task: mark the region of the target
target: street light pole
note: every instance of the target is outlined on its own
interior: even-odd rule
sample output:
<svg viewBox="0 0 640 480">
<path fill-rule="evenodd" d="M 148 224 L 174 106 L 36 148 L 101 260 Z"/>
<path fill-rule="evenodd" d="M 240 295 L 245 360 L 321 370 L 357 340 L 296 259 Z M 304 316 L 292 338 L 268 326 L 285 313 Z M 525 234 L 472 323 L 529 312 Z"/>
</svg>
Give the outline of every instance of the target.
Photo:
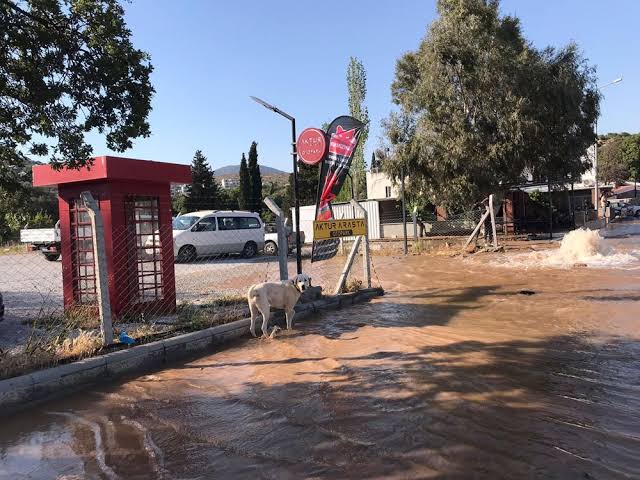
<svg viewBox="0 0 640 480">
<path fill-rule="evenodd" d="M 250 95 L 251 99 L 268 109 L 286 118 L 291 122 L 292 138 L 293 175 L 294 185 L 294 199 L 295 221 L 296 247 L 296 260 L 297 274 L 302 274 L 301 244 L 300 231 L 300 214 L 299 193 L 297 159 L 296 132 L 296 125 L 295 118 L 287 113 L 259 98 Z"/>
<path fill-rule="evenodd" d="M 299 190 L 297 161 L 296 126 L 295 118 L 291 118 L 292 136 L 293 175 L 294 185 L 294 199 L 295 219 L 296 241 L 296 265 L 298 274 L 302 274 L 301 244 L 300 229 L 300 213 Z"/>
<path fill-rule="evenodd" d="M 595 203 L 597 214 L 597 219 L 599 219 L 599 194 L 598 171 L 598 118 L 596 118 L 594 128 L 596 139 L 594 147 L 594 165 L 595 187 Z"/>
<path fill-rule="evenodd" d="M 405 174 L 404 167 L 402 167 L 401 176 L 401 199 L 402 211 L 403 233 L 403 251 L 404 255 L 408 255 L 408 246 L 407 231 L 406 214 L 405 191 Z"/>
<path fill-rule="evenodd" d="M 595 203 L 597 215 L 598 220 L 600 217 L 600 204 L 599 193 L 598 170 L 598 118 L 596 118 L 594 128 L 596 139 L 594 147 L 594 165 L 595 187 Z M 597 87 L 599 91 L 608 86 L 621 82 L 624 78 L 620 77 L 608 83 Z"/>
</svg>

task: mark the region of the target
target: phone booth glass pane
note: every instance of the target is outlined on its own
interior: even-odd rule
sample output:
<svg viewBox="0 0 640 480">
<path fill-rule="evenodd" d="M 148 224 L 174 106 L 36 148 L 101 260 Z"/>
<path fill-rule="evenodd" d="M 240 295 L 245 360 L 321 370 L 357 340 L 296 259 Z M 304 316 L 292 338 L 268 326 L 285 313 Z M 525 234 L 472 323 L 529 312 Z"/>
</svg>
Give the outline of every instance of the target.
<svg viewBox="0 0 640 480">
<path fill-rule="evenodd" d="M 164 299 L 162 264 L 162 255 L 160 233 L 159 210 L 159 197 L 136 196 L 127 198 L 126 206 L 127 214 L 127 231 L 130 235 L 129 242 L 132 256 L 135 260 L 135 285 L 136 297 L 132 303 L 144 303 Z"/>
<path fill-rule="evenodd" d="M 97 300 L 96 289 L 95 261 L 93 243 L 91 221 L 87 210 L 83 203 L 80 199 L 73 199 L 70 206 L 71 244 L 71 252 L 73 269 L 72 274 L 74 302 L 80 305 L 94 304 Z"/>
</svg>

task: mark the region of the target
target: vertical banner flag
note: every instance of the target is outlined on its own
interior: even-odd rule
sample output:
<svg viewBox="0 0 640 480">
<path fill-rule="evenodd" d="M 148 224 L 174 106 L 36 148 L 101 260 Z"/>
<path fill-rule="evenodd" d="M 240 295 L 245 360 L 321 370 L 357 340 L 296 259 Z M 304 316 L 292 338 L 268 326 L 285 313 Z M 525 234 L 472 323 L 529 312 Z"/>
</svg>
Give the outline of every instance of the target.
<svg viewBox="0 0 640 480">
<path fill-rule="evenodd" d="M 330 220 L 334 218 L 331 203 L 340 192 L 350 168 L 354 153 L 358 144 L 359 138 L 364 124 L 351 116 L 339 116 L 328 127 L 327 136 L 329 141 L 328 152 L 321 165 L 318 187 L 315 220 Z M 332 258 L 337 252 L 339 243 L 339 239 L 313 241 L 312 262 Z"/>
</svg>

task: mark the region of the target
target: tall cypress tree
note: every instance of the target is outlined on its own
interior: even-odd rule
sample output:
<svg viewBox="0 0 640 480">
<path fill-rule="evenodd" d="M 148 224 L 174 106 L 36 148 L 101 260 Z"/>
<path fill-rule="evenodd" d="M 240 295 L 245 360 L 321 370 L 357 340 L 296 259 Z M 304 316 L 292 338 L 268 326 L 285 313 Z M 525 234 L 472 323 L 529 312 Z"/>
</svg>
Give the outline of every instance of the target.
<svg viewBox="0 0 640 480">
<path fill-rule="evenodd" d="M 361 61 L 354 57 L 350 57 L 347 71 L 348 101 L 350 114 L 355 118 L 363 122 L 365 125 L 360 135 L 358 146 L 355 151 L 350 170 L 354 185 L 353 192 L 356 199 L 361 199 L 366 197 L 366 162 L 364 156 L 365 145 L 368 137 L 369 123 L 368 109 L 364 104 L 366 93 L 366 72 Z M 351 197 L 351 183 L 348 178 L 338 196 L 338 201 L 348 201 Z"/>
<path fill-rule="evenodd" d="M 192 177 L 192 182 L 187 188 L 187 197 L 185 200 L 185 207 L 188 212 L 200 210 L 218 209 L 219 197 L 218 185 L 213 176 L 214 172 L 208 164 L 207 159 L 203 154 L 201 150 L 197 150 L 194 155 L 191 167 Z"/>
<path fill-rule="evenodd" d="M 249 172 L 247 165 L 247 161 L 244 153 L 243 152 L 240 164 L 239 175 L 239 186 L 238 205 L 241 210 L 246 210 L 250 208 L 251 188 Z"/>
<path fill-rule="evenodd" d="M 251 144 L 248 156 L 248 170 L 250 187 L 249 208 L 251 211 L 259 213 L 262 211 L 262 180 L 258 162 L 257 144 L 255 141 Z"/>
<path fill-rule="evenodd" d="M 317 190 L 318 186 L 319 164 L 313 165 L 309 165 L 299 161 L 298 166 L 298 180 L 300 205 L 304 206 L 309 205 L 314 205 L 316 202 Z M 291 174 L 289 178 L 290 189 L 293 193 L 293 174 Z"/>
</svg>

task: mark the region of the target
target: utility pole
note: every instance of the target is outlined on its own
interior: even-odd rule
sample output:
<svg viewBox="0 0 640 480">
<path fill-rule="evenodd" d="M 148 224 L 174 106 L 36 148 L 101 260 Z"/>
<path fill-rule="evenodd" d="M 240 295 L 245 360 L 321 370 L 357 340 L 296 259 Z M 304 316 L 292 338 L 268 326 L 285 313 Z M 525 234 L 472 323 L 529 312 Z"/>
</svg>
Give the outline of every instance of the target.
<svg viewBox="0 0 640 480">
<path fill-rule="evenodd" d="M 300 227 L 300 214 L 299 191 L 297 161 L 296 130 L 296 122 L 294 117 L 261 99 L 251 96 L 251 99 L 268 109 L 286 118 L 291 122 L 292 138 L 293 173 L 294 187 L 294 199 L 295 221 L 296 247 L 296 259 L 297 273 L 301 275 L 302 271 L 301 246 Z"/>
<path fill-rule="evenodd" d="M 404 249 L 404 255 L 408 255 L 408 246 L 407 229 L 406 214 L 405 191 L 405 174 L 404 167 L 402 167 L 401 174 L 401 193 L 402 215 L 403 227 Z"/>
</svg>

